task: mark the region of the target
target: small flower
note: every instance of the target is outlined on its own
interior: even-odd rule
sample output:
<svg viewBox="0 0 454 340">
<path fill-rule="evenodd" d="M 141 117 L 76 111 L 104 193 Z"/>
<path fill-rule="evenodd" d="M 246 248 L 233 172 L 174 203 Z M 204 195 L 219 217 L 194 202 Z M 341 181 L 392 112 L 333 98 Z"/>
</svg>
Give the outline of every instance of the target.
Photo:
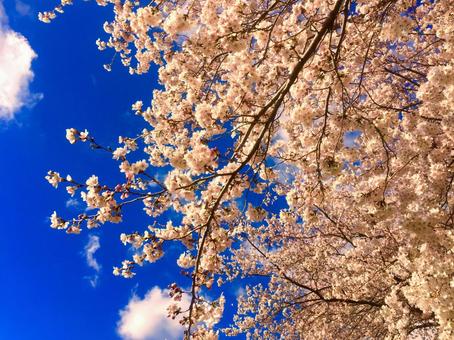
<svg viewBox="0 0 454 340">
<path fill-rule="evenodd" d="M 139 101 L 135 102 L 132 106 L 132 110 L 140 112 L 141 110 L 142 112 L 143 103 L 142 101 Z"/>
<path fill-rule="evenodd" d="M 143 172 L 148 168 L 148 164 L 145 160 L 141 160 L 136 162 L 131 165 L 132 169 L 132 171 L 135 173 L 133 174 L 138 174 Z"/>
<path fill-rule="evenodd" d="M 123 244 L 126 245 L 128 241 L 128 238 L 126 234 L 124 233 L 123 232 L 120 236 L 120 239 Z"/>
<path fill-rule="evenodd" d="M 77 225 L 73 225 L 69 227 L 66 231 L 66 233 L 71 234 L 80 234 L 81 230 L 79 226 Z"/>
<path fill-rule="evenodd" d="M 48 171 L 48 175 L 44 178 L 55 188 L 57 188 L 59 183 L 62 182 L 63 182 L 64 179 L 62 178 L 58 172 L 50 171 Z"/>
<path fill-rule="evenodd" d="M 58 227 L 60 224 L 60 219 L 57 215 L 56 211 L 54 211 L 51 216 L 50 218 L 51 222 L 51 227 L 54 228 L 58 228 Z"/>
<path fill-rule="evenodd" d="M 101 51 L 106 49 L 107 45 L 106 42 L 102 41 L 99 39 L 96 40 L 96 45 L 97 45 L 99 50 L 101 50 Z"/>
<path fill-rule="evenodd" d="M 264 209 L 260 207 L 256 208 L 254 208 L 250 203 L 246 212 L 246 217 L 252 222 L 256 222 L 264 220 L 266 217 L 266 213 Z"/>
<path fill-rule="evenodd" d="M 72 196 L 74 196 L 76 192 L 77 188 L 77 186 L 67 186 L 66 189 L 67 193 Z"/>
<path fill-rule="evenodd" d="M 190 268 L 194 266 L 195 262 L 194 258 L 191 255 L 191 254 L 185 252 L 181 254 L 177 261 L 178 266 L 182 268 Z"/>
<path fill-rule="evenodd" d="M 39 12 L 38 15 L 38 19 L 43 22 L 46 23 L 50 23 L 51 21 L 51 20 L 55 19 L 56 15 L 55 12 L 51 11 L 46 11 L 48 12 Z"/>
<path fill-rule="evenodd" d="M 73 128 L 69 128 L 71 129 L 66 129 L 66 139 L 72 144 L 74 144 L 77 140 L 79 136 L 79 131 Z"/>
<path fill-rule="evenodd" d="M 135 273 L 128 271 L 126 271 L 126 270 L 122 272 L 122 276 L 125 278 L 132 278 L 135 274 Z"/>
<path fill-rule="evenodd" d="M 125 157 L 128 152 L 127 148 L 125 147 L 119 147 L 113 151 L 113 159 L 117 160 L 125 158 Z"/>
<path fill-rule="evenodd" d="M 143 255 L 135 254 L 133 256 L 133 261 L 137 264 L 141 266 L 143 265 L 144 256 Z"/>
<path fill-rule="evenodd" d="M 84 129 L 86 130 L 82 132 L 80 132 L 79 137 L 82 142 L 86 142 L 88 139 L 89 134 L 88 130 Z"/>
<path fill-rule="evenodd" d="M 93 175 L 91 177 L 86 180 L 86 185 L 90 187 L 95 187 L 99 185 L 98 178 L 97 176 Z"/>
<path fill-rule="evenodd" d="M 51 223 L 51 227 L 55 229 L 64 229 L 68 227 L 69 223 L 65 221 L 60 217 L 59 217 L 55 211 L 54 211 L 51 216 L 50 219 Z"/>
</svg>

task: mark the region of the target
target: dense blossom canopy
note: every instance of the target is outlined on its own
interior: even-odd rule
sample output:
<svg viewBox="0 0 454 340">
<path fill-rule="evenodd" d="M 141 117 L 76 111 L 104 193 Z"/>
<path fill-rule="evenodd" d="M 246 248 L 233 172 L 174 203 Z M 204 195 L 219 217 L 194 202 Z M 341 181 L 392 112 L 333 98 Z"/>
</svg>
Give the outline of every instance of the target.
<svg viewBox="0 0 454 340">
<path fill-rule="evenodd" d="M 252 338 L 319 339 L 454 339 L 454 3 L 449 0 L 166 0 L 145 2 L 122 0 L 96 0 L 100 6 L 112 6 L 115 18 L 103 26 L 108 36 L 96 41 L 100 50 L 111 49 L 133 75 L 147 73 L 151 64 L 158 64 L 161 89 L 154 90 L 151 107 L 137 101 L 132 108 L 149 125 L 135 137 L 120 137 L 118 149 L 100 146 L 90 133 L 68 128 L 68 142 L 85 142 L 111 153 L 125 179 L 123 183 L 103 184 L 94 175 L 84 182 L 50 171 L 47 178 L 52 185 L 64 184 L 70 195 L 80 194 L 90 210 L 71 220 L 52 214 L 52 227 L 74 233 L 109 222 L 121 222 L 123 206 L 139 202 L 150 217 L 150 226 L 121 237 L 121 241 L 138 249 L 135 256 L 114 269 L 114 274 L 132 278 L 136 266 L 165 256 L 165 243 L 180 242 L 188 249 L 177 260 L 189 279 L 190 290 L 172 284 L 170 291 L 176 303 L 168 310 L 171 317 L 182 317 L 188 339 L 214 339 L 221 331 L 229 335 L 245 333 Z M 260 284 L 248 286 L 230 329 L 215 328 L 223 313 L 224 297 L 214 300 L 206 299 L 205 289 L 244 277 L 260 277 Z M 160 226 L 156 219 L 170 208 L 182 218 Z M 54 11 L 40 13 L 40 19 L 47 23 L 72 2 L 64 0 Z M 191 297 L 188 310 L 178 305 L 183 293 Z M 159 181 L 154 172 L 159 166 L 166 170 L 165 180 Z"/>
</svg>

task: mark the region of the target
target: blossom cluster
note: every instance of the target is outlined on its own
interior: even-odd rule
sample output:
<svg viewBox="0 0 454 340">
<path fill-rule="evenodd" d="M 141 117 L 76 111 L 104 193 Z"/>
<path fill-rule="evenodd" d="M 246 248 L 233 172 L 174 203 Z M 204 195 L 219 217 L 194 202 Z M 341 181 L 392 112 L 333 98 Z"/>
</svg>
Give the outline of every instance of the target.
<svg viewBox="0 0 454 340">
<path fill-rule="evenodd" d="M 145 74 L 156 63 L 161 88 L 154 90 L 150 106 L 139 100 L 131 108 L 147 125 L 134 137 L 120 137 L 118 148 L 101 147 L 87 131 L 67 129 L 68 142 L 87 141 L 94 147 L 110 153 L 125 181 L 104 186 L 95 175 L 81 183 L 52 171 L 46 177 L 52 186 L 65 185 L 70 196 L 79 191 L 93 215 L 83 214 L 69 221 L 52 214 L 52 227 L 75 233 L 108 222 L 121 222 L 123 205 L 139 202 L 152 222 L 145 231 L 121 235 L 121 241 L 135 249 L 133 258 L 114 268 L 114 274 L 132 278 L 136 266 L 164 257 L 164 243 L 181 242 L 185 248 L 176 261 L 192 287 L 187 291 L 173 289 L 176 298 L 188 293 L 192 301 L 188 310 L 183 310 L 177 300 L 168 313 L 172 317 L 182 314 L 187 339 L 214 339 L 220 333 L 216 326 L 223 312 L 224 296 L 212 302 L 204 298 L 204 291 L 217 284 L 246 277 L 262 277 L 264 282 L 246 288 L 231 327 L 221 330 L 228 335 L 247 334 L 250 338 L 263 339 L 297 338 L 450 339 L 454 337 L 454 47 L 453 4 L 451 0 L 421 1 L 400 0 L 260 1 L 163 1 L 144 4 L 128 1 L 99 0 L 99 5 L 112 5 L 115 17 L 104 24 L 105 38 L 97 41 L 99 50 L 113 50 L 130 73 Z M 158 218 L 171 208 L 181 218 L 159 225 Z M 54 18 L 56 10 L 39 15 L 46 23 Z M 113 62 L 105 66 L 108 70 L 117 65 Z"/>
</svg>

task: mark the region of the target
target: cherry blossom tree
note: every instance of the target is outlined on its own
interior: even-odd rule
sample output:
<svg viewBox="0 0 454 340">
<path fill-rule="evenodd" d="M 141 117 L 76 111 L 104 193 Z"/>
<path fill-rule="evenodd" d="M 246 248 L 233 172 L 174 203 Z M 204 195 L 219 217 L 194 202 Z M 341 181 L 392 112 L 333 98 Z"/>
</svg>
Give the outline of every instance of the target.
<svg viewBox="0 0 454 340">
<path fill-rule="evenodd" d="M 131 74 L 147 74 L 152 63 L 159 66 L 158 76 L 162 89 L 154 89 L 151 106 L 138 101 L 131 107 L 148 125 L 134 137 L 120 137 L 117 149 L 103 146 L 87 131 L 67 129 L 69 143 L 85 142 L 112 155 L 124 177 L 124 183 L 101 183 L 96 175 L 79 181 L 50 170 L 47 178 L 53 186 L 64 185 L 71 196 L 79 194 L 91 210 L 71 219 L 52 214 L 52 227 L 71 233 L 121 221 L 124 206 L 141 203 L 151 223 L 132 234 L 122 234 L 120 241 L 137 249 L 135 257 L 125 260 L 113 273 L 128 278 L 145 262 L 154 262 L 165 255 L 166 243 L 179 242 L 187 248 L 176 261 L 188 279 L 189 290 L 172 283 L 170 291 L 175 303 L 169 310 L 170 317 L 181 317 L 187 339 L 214 339 L 222 332 L 228 335 L 246 334 L 253 339 L 454 339 L 454 3 L 450 0 L 155 0 L 143 3 L 126 0 L 96 0 L 100 6 L 112 6 L 115 18 L 103 25 L 107 35 L 96 42 L 100 50 L 112 50 Z M 224 330 L 215 326 L 222 316 L 225 299 L 209 300 L 204 293 L 213 286 L 244 278 L 259 278 L 257 285 L 249 285 L 240 300 L 232 326 Z M 50 23 L 72 0 L 64 0 L 54 10 L 40 13 L 40 20 Z M 159 217 L 170 208 L 181 217 L 181 222 L 157 223 Z M 184 294 L 191 298 L 188 309 L 178 303 Z M 155 177 L 158 167 L 166 170 L 165 181 Z M 111 63 L 103 66 L 108 70 L 119 65 Z"/>
</svg>

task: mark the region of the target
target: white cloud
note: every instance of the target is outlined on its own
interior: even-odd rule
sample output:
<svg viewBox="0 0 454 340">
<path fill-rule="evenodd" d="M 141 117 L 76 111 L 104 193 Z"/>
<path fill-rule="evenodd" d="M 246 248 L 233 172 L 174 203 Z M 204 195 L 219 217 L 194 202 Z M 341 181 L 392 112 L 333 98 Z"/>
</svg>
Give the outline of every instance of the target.
<svg viewBox="0 0 454 340">
<path fill-rule="evenodd" d="M 98 274 L 94 274 L 96 275 L 88 276 L 83 277 L 88 280 L 91 286 L 94 288 L 96 287 L 98 283 L 99 276 Z"/>
<path fill-rule="evenodd" d="M 42 94 L 31 94 L 29 91 L 29 84 L 32 80 L 34 76 L 31 66 L 32 60 L 38 56 L 31 47 L 27 39 L 21 34 L 10 29 L 8 25 L 8 20 L 1 0 L 0 1 L 0 119 L 12 119 L 15 113 L 24 106 L 31 107 L 42 98 Z"/>
<path fill-rule="evenodd" d="M 74 198 L 69 198 L 66 202 L 65 204 L 67 208 L 79 208 L 81 205 L 80 201 Z"/>
<path fill-rule="evenodd" d="M 120 320 L 117 325 L 117 332 L 124 340 L 160 340 L 164 339 L 171 340 L 182 339 L 184 329 L 177 319 L 173 320 L 167 317 L 167 307 L 174 302 L 168 295 L 168 290 L 156 286 L 148 291 L 142 300 L 135 293 L 124 309 L 120 311 Z M 182 309 L 189 307 L 189 297 L 183 294 Z"/>
<path fill-rule="evenodd" d="M 89 281 L 92 286 L 92 287 L 96 287 L 98 280 L 99 275 L 97 274 L 99 273 L 101 269 L 101 265 L 99 264 L 94 256 L 96 252 L 100 247 L 99 237 L 94 235 L 90 235 L 89 240 L 87 244 L 84 249 L 85 251 L 84 252 L 85 256 L 88 266 L 94 269 L 95 270 L 95 274 L 91 276 L 86 277 Z"/>
<path fill-rule="evenodd" d="M 242 287 L 241 286 L 239 287 L 235 290 L 235 295 L 237 299 L 240 297 L 245 296 L 246 294 L 246 290 Z"/>
</svg>

